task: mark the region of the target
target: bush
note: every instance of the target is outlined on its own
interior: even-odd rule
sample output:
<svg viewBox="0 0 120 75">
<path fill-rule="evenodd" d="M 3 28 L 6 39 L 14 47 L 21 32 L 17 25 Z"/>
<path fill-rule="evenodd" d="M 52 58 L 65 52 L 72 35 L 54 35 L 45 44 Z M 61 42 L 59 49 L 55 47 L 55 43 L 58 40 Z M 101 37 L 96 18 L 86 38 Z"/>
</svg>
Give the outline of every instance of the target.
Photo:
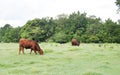
<svg viewBox="0 0 120 75">
<path fill-rule="evenodd" d="M 66 43 L 70 41 L 71 40 L 71 36 L 68 35 L 62 32 L 58 32 L 60 33 L 56 33 L 52 38 L 53 42 L 60 43 Z"/>
<path fill-rule="evenodd" d="M 89 39 L 89 41 L 95 43 L 99 43 L 99 38 L 96 36 L 91 36 Z"/>
</svg>

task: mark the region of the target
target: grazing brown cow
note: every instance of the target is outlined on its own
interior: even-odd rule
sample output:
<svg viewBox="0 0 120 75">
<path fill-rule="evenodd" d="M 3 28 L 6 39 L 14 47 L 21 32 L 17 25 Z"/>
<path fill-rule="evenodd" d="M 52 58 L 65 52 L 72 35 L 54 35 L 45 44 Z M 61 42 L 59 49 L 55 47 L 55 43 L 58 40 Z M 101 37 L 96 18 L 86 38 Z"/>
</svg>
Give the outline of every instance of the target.
<svg viewBox="0 0 120 75">
<path fill-rule="evenodd" d="M 80 42 L 76 39 L 73 38 L 71 42 L 72 46 L 79 46 L 80 44 Z"/>
<path fill-rule="evenodd" d="M 42 50 L 37 42 L 33 40 L 24 39 L 20 39 L 19 42 L 19 55 L 22 49 L 22 53 L 24 54 L 24 48 L 29 49 L 31 49 L 30 55 L 32 51 L 32 50 L 36 53 L 34 54 L 38 54 L 36 52 L 37 50 L 39 54 L 42 55 L 43 55 L 43 50 Z"/>
</svg>

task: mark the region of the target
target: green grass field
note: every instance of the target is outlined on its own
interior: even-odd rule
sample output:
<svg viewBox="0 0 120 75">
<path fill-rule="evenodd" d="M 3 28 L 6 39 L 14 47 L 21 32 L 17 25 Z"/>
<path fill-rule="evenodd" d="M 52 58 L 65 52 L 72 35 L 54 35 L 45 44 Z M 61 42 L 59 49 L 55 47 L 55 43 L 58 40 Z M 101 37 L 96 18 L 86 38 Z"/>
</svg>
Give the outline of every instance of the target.
<svg viewBox="0 0 120 75">
<path fill-rule="evenodd" d="M 21 54 L 22 55 L 18 55 L 18 43 L 0 43 L 0 75 L 120 75 L 120 44 L 88 44 L 80 43 L 82 44 L 78 47 L 79 46 L 71 46 L 71 44 L 69 43 L 65 44 L 51 43 L 41 43 L 40 45 L 41 47 L 44 51 L 44 55 L 42 56 L 38 55 L 40 54 L 35 55 L 34 52 L 30 55 L 30 50 L 25 50 L 25 55 Z"/>
</svg>

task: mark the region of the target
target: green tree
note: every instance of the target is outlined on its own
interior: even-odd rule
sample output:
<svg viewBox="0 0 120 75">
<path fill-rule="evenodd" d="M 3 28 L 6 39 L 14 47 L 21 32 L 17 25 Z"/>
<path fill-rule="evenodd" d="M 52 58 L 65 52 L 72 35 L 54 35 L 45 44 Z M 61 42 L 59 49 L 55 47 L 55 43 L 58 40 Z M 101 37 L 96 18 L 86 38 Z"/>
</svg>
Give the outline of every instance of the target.
<svg viewBox="0 0 120 75">
<path fill-rule="evenodd" d="M 73 34 L 76 34 L 77 30 L 79 29 L 81 33 L 81 34 L 85 32 L 87 23 L 86 13 L 80 14 L 79 10 L 76 14 L 75 12 L 70 15 L 68 20 L 69 26 L 71 28 L 69 28 L 72 32 L 73 30 Z"/>
<path fill-rule="evenodd" d="M 6 24 L 5 26 L 0 28 L 0 41 L 3 42 L 18 42 L 18 41 L 20 37 L 25 38 L 33 39 L 31 38 L 33 38 L 38 41 L 51 41 L 61 43 L 65 43 L 71 41 L 72 38 L 76 38 L 82 42 L 92 43 L 90 42 L 98 43 L 102 43 L 106 42 L 111 43 L 120 43 L 120 39 L 119 41 L 120 35 L 120 23 L 113 22 L 111 19 L 108 19 L 104 22 L 102 22 L 100 18 L 95 18 L 97 17 L 93 15 L 89 17 L 85 16 L 88 14 L 84 13 L 80 13 L 79 11 L 77 12 L 75 12 L 69 15 L 63 14 L 58 15 L 57 18 L 53 19 L 52 17 L 47 17 L 39 19 L 40 18 L 36 18 L 32 20 L 28 20 L 26 24 L 24 26 L 20 27 L 13 28 L 10 24 Z"/>
<path fill-rule="evenodd" d="M 117 32 L 115 31 L 119 29 L 116 27 L 118 27 L 116 22 L 114 22 L 110 19 L 109 19 L 107 20 L 106 20 L 104 24 L 105 26 L 105 32 L 107 33 L 107 37 L 105 38 L 106 40 L 106 42 L 111 42 L 109 43 L 115 42 L 115 38 L 117 37 L 116 33 L 117 34 L 120 32 L 115 33 Z"/>
<path fill-rule="evenodd" d="M 46 18 L 38 19 L 40 18 L 36 18 L 33 20 L 29 21 L 22 27 L 21 32 L 21 37 L 25 38 L 29 38 L 30 39 L 34 38 L 38 41 L 44 41 L 48 38 L 54 34 L 55 27 L 54 24 L 55 26 L 54 21 L 52 18 Z"/>
<path fill-rule="evenodd" d="M 8 32 L 9 34 L 9 32 L 12 28 L 13 27 L 9 24 L 5 24 L 3 28 L 2 26 L 0 29 L 0 37 L 2 42 L 6 42 L 5 39 L 6 38 L 8 38 L 6 37 L 8 36 L 4 37 Z"/>
<path fill-rule="evenodd" d="M 71 14 L 68 16 L 64 14 L 59 15 L 57 19 L 58 20 L 55 20 L 57 25 L 56 26 L 55 30 L 56 29 L 55 35 L 52 37 L 60 37 L 56 40 L 60 40 L 58 39 L 62 40 L 60 41 L 64 40 L 64 42 L 68 42 L 71 41 L 72 38 L 78 38 L 79 39 L 81 35 L 85 32 L 87 23 L 86 13 L 81 14 L 79 11 L 77 13 L 75 12 Z M 58 34 L 59 32 L 59 36 Z M 66 37 L 66 41 L 65 39 Z"/>
<path fill-rule="evenodd" d="M 19 33 L 21 28 L 20 27 L 14 28 L 13 28 L 10 26 L 9 30 L 7 26 L 7 30 L 6 28 L 4 35 L 2 37 L 2 41 L 5 42 L 18 42 L 19 38 L 20 38 L 20 34 Z"/>
<path fill-rule="evenodd" d="M 100 38 L 97 36 L 100 31 L 103 30 L 103 25 L 100 18 L 93 17 L 89 16 L 91 17 L 87 17 L 87 25 L 86 30 L 84 34 L 84 35 L 81 36 L 81 40 L 84 42 L 96 42 L 96 43 L 100 41 Z M 87 39 L 82 39 L 85 38 Z"/>
<path fill-rule="evenodd" d="M 119 9 L 120 9 L 120 0 L 116 0 L 116 2 L 115 2 Z"/>
</svg>

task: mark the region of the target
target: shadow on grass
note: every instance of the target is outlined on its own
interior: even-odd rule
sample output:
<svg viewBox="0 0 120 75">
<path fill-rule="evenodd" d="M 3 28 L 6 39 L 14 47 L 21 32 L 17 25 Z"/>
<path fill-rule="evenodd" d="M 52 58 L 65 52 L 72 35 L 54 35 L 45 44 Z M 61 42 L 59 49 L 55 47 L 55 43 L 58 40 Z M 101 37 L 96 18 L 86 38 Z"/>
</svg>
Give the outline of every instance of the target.
<svg viewBox="0 0 120 75">
<path fill-rule="evenodd" d="M 93 72 L 87 72 L 83 74 L 81 75 L 102 75 L 104 74 Z"/>
</svg>

